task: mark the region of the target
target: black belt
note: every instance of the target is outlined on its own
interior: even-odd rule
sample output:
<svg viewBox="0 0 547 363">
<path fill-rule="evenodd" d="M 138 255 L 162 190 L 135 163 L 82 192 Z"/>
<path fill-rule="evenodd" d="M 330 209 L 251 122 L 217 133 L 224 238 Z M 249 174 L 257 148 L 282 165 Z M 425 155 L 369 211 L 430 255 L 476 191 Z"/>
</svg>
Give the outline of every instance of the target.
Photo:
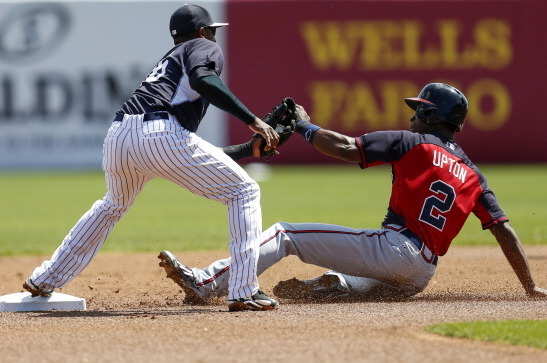
<svg viewBox="0 0 547 363">
<path fill-rule="evenodd" d="M 436 266 L 438 262 L 438 256 L 433 254 L 432 253 L 432 258 L 430 257 L 428 258 L 423 252 L 424 243 L 411 231 L 409 229 L 405 229 L 399 232 L 400 233 L 407 237 L 421 252 L 422 256 L 426 261 L 431 263 Z"/>
<path fill-rule="evenodd" d="M 169 113 L 164 111 L 157 111 L 155 112 L 145 113 L 143 117 L 143 121 L 150 121 L 162 119 L 166 120 L 169 119 Z M 125 114 L 121 113 L 117 113 L 113 121 L 115 122 L 120 121 L 122 121 Z"/>
</svg>

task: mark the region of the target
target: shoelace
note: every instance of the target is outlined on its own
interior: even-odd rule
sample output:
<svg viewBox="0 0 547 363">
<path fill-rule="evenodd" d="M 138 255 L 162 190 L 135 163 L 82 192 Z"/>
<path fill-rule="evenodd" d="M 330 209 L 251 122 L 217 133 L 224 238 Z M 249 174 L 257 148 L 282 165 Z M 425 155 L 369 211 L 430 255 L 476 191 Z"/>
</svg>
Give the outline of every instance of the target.
<svg viewBox="0 0 547 363">
<path fill-rule="evenodd" d="M 261 296 L 267 297 L 267 296 L 263 291 L 259 289 L 255 295 L 253 295 L 253 297 L 259 295 L 263 295 Z"/>
</svg>

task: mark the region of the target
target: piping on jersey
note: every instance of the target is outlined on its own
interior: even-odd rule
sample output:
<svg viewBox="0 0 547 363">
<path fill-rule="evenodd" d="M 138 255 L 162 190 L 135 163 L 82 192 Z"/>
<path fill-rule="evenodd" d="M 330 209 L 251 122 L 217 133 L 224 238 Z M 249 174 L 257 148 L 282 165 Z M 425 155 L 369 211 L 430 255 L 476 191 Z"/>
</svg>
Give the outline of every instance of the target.
<svg viewBox="0 0 547 363">
<path fill-rule="evenodd" d="M 367 235 L 365 231 L 359 232 L 349 232 L 329 230 L 303 230 L 299 231 L 285 230 L 278 230 L 276 233 L 267 239 L 260 243 L 260 247 L 261 246 L 267 243 L 275 238 L 281 233 L 290 233 L 294 234 L 311 233 L 320 233 L 335 234 L 358 235 L 365 235 L 368 237 L 384 235 L 388 231 L 379 232 L 375 232 Z M 198 287 L 201 287 L 207 284 L 213 282 L 217 278 L 222 275 L 230 269 L 230 266 L 226 266 L 225 268 L 220 271 L 210 278 L 200 283 L 194 284 Z"/>
</svg>

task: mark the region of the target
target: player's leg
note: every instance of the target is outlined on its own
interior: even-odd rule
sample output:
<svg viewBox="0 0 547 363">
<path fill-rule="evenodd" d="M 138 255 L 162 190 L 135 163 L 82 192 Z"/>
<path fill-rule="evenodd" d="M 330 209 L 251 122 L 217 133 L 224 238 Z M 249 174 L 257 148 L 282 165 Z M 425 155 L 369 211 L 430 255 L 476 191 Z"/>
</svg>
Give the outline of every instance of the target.
<svg viewBox="0 0 547 363">
<path fill-rule="evenodd" d="M 148 179 L 133 168 L 128 151 L 131 141 L 131 129 L 120 127 L 120 123 L 115 123 L 109 131 L 104 143 L 103 156 L 103 165 L 107 187 L 107 192 L 104 198 L 95 202 L 89 211 L 84 214 L 67 235 L 49 260 L 43 262 L 41 266 L 37 267 L 30 277 L 31 283 L 42 290 L 51 290 L 62 287 L 76 277 L 91 261 L 103 244 L 112 228 L 132 204 Z"/>
<path fill-rule="evenodd" d="M 343 274 L 330 270 L 321 275 L 311 279 L 303 280 L 293 278 L 279 282 L 273 289 L 274 295 L 280 298 L 302 300 L 318 300 L 347 298 L 352 296 L 372 300 L 400 300 L 407 299 L 422 290 L 416 289 L 401 288 L 370 278 Z M 205 268 L 190 268 L 171 255 L 175 263 L 170 266 L 160 263 L 168 272 L 168 276 L 176 282 L 185 292 L 184 303 L 194 305 L 204 305 L 210 303 L 212 299 L 228 295 L 228 282 L 230 270 L 230 258 L 215 261 Z"/>
<path fill-rule="evenodd" d="M 422 291 L 427 286 L 425 285 L 421 288 L 405 286 L 397 286 L 374 279 L 338 273 L 334 271 L 330 271 L 330 273 L 337 276 L 340 280 L 345 282 L 352 293 L 365 297 L 384 299 L 406 299 Z"/>
<path fill-rule="evenodd" d="M 301 280 L 293 278 L 279 282 L 273 289 L 274 294 L 280 298 L 303 300 L 313 300 L 357 298 L 371 300 L 403 300 L 419 292 L 415 289 L 402 288 L 374 279 L 365 277 L 343 274 L 330 270 L 321 275 L 311 279 L 305 280 Z"/>
<path fill-rule="evenodd" d="M 228 299 L 236 299 L 250 297 L 258 291 L 258 284 L 256 268 L 258 256 L 258 245 L 262 221 L 260 202 L 260 191 L 257 183 L 251 179 L 241 167 L 218 148 L 200 138 L 196 135 L 181 128 L 168 138 L 161 135 L 148 138 L 145 142 L 152 155 L 161 151 L 164 155 L 162 159 L 154 160 L 157 164 L 158 172 L 164 178 L 172 181 L 196 194 L 222 203 L 227 206 L 228 210 L 229 233 L 230 237 L 229 246 L 231 258 L 230 269 L 231 269 Z M 170 140 L 176 140 L 166 148 L 164 144 Z"/>
<path fill-rule="evenodd" d="M 361 281 L 363 285 L 359 286 L 359 279 L 352 281 L 357 290 L 363 291 L 374 286 L 374 280 L 415 293 L 424 289 L 434 272 L 435 266 L 425 261 L 412 243 L 403 235 L 395 231 L 379 229 L 354 229 L 342 226 L 310 223 L 296 224 L 281 222 L 264 231 L 258 266 L 259 273 L 288 255 L 294 255 L 304 262 L 326 268 L 347 276 L 370 279 Z"/>
<path fill-rule="evenodd" d="M 356 247 L 351 245 L 363 245 L 364 230 L 356 230 L 346 227 L 321 224 L 292 224 L 284 222 L 280 222 L 273 225 L 261 234 L 257 271 L 259 275 L 270 267 L 289 255 L 296 255 L 305 262 L 328 268 L 342 267 L 347 264 L 354 265 L 363 265 L 362 259 L 354 259 Z M 204 268 L 188 268 L 187 272 L 192 276 L 191 286 L 197 291 L 200 296 L 214 297 L 226 295 L 228 283 L 231 272 L 231 258 L 216 261 Z M 376 229 L 369 233 L 371 239 L 375 239 L 378 234 Z M 378 244 L 376 243 L 365 240 L 366 244 Z M 350 240 L 349 236 L 353 236 Z"/>
<path fill-rule="evenodd" d="M 334 270 L 303 285 L 299 281 L 299 286 L 309 288 L 315 282 L 322 296 L 336 294 L 371 294 L 384 297 L 389 296 L 407 297 L 424 289 L 434 272 L 434 266 L 425 262 L 418 251 L 412 248 L 406 240 L 399 233 L 375 229 L 358 230 L 342 226 L 319 224 L 294 224 L 282 222 L 275 224 L 262 233 L 257 270 L 259 275 L 267 269 L 289 255 L 296 255 L 304 262 Z M 226 295 L 230 269 L 230 259 L 221 259 L 204 268 L 185 268 L 192 281 L 191 286 L 202 296 L 209 298 Z M 280 297 L 295 298 L 294 295 Z"/>
</svg>

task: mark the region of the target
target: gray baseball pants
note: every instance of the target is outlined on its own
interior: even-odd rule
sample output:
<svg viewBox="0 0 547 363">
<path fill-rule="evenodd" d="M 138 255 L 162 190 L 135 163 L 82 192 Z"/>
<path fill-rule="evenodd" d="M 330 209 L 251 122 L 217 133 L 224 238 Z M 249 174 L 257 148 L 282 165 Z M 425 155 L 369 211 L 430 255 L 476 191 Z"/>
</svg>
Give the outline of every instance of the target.
<svg viewBox="0 0 547 363">
<path fill-rule="evenodd" d="M 303 262 L 333 270 L 338 276 L 343 278 L 353 292 L 364 293 L 373 287 L 382 284 L 413 294 L 420 292 L 424 289 L 434 274 L 436 266 L 431 261 L 432 254 L 424 244 L 420 249 L 407 236 L 397 231 L 405 228 L 391 224 L 392 229 L 354 229 L 342 226 L 316 223 L 296 223 L 278 222 L 262 233 L 258 264 L 258 275 L 285 257 L 292 255 L 296 256 Z M 192 268 L 198 286 L 207 299 L 226 295 L 228 278 L 230 273 L 230 258 L 216 261 L 206 268 Z"/>
</svg>

